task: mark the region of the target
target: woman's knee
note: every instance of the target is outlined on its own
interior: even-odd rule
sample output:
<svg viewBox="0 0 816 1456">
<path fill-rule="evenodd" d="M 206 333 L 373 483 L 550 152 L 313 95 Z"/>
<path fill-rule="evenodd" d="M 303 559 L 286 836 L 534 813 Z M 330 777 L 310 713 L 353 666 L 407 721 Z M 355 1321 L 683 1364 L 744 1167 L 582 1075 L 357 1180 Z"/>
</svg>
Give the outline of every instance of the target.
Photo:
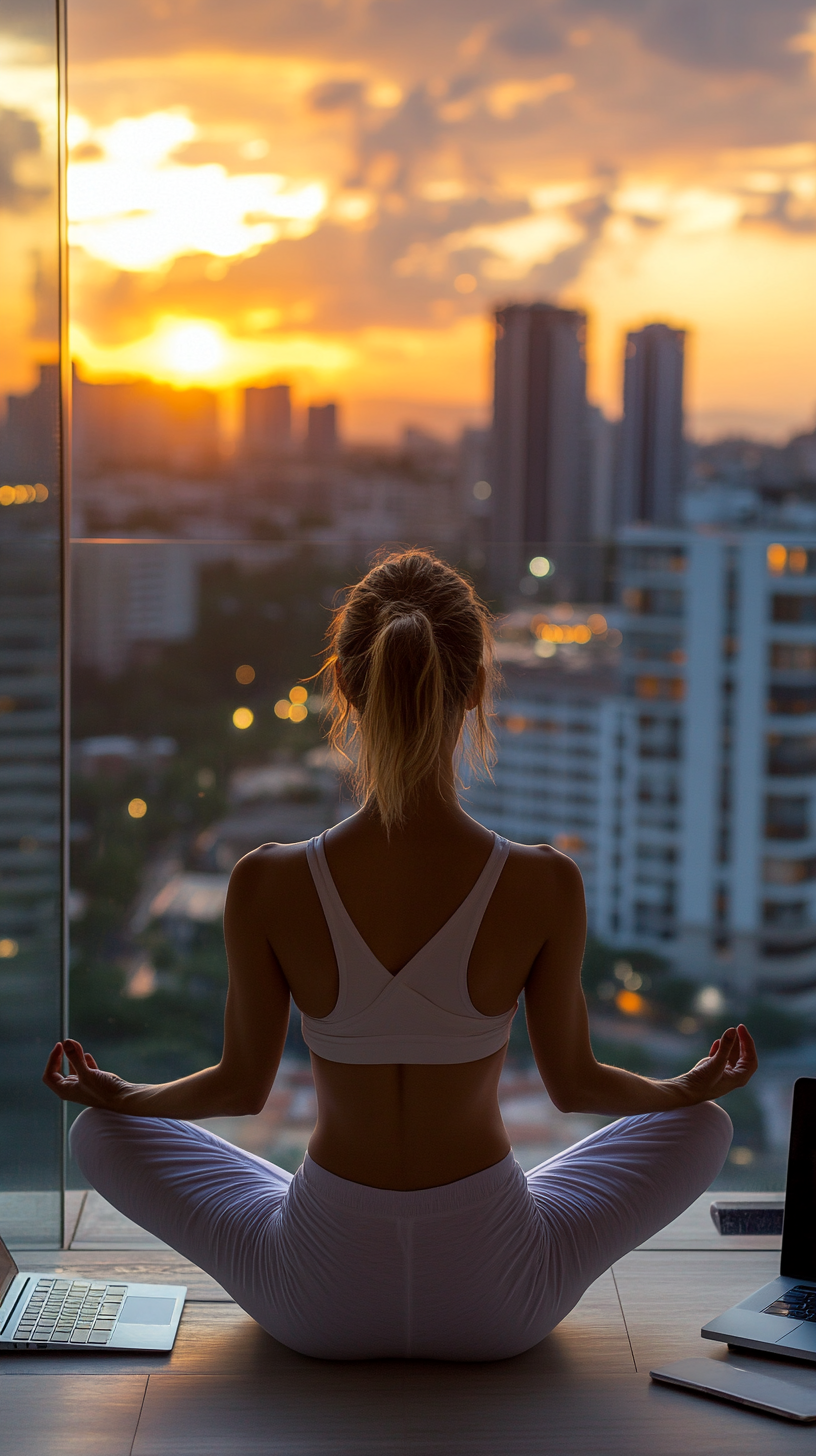
<svg viewBox="0 0 816 1456">
<path fill-rule="evenodd" d="M 719 1169 L 725 1159 L 732 1140 L 733 1126 L 730 1117 L 723 1107 L 713 1101 L 706 1101 L 678 1110 L 690 1133 L 700 1146 L 700 1151 L 708 1154 Z"/>
<path fill-rule="evenodd" d="M 117 1115 L 98 1108 L 85 1108 L 72 1125 L 69 1135 L 69 1146 L 74 1159 L 83 1174 L 90 1182 L 94 1182 L 94 1168 L 98 1160 L 100 1146 L 110 1133 L 112 1120 L 116 1119 Z"/>
</svg>

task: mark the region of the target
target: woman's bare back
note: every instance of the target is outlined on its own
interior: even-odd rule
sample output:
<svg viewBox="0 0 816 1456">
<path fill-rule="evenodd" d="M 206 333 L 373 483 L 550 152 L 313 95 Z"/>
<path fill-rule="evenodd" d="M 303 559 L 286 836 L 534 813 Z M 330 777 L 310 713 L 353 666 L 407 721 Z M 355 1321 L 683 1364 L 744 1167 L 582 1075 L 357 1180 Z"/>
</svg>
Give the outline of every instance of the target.
<svg viewBox="0 0 816 1456">
<path fill-rule="evenodd" d="M 315 1161 L 343 1178 L 375 1186 L 403 1189 L 427 1187 L 465 1177 L 500 1160 L 510 1148 L 498 1107 L 497 1088 L 505 1053 L 504 1049 L 478 1061 L 454 1065 L 350 1065 L 312 1056 L 319 1112 L 309 1151 Z M 370 951 L 391 974 L 397 973 L 439 931 L 466 898 L 487 863 L 494 837 L 460 810 L 433 808 L 387 838 L 374 816 L 360 814 L 331 830 L 325 840 L 327 863 L 342 902 Z M 468 989 L 475 1008 L 486 1016 L 501 1015 L 514 1005 L 558 911 L 558 884 L 563 875 L 564 857 L 547 847 L 513 846 L 476 936 L 469 964 Z M 268 893 L 251 897 L 255 906 L 263 904 L 264 931 L 298 1008 L 313 1017 L 328 1016 L 338 997 L 338 972 L 331 939 L 302 846 L 269 845 L 253 854 Z"/>
</svg>

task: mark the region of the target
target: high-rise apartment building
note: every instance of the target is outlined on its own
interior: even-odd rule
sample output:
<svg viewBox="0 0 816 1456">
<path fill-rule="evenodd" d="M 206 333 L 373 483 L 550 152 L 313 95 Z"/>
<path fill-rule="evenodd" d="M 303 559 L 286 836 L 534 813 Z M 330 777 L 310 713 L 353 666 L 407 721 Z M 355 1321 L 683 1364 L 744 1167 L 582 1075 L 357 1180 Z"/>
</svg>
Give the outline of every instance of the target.
<svg viewBox="0 0 816 1456">
<path fill-rule="evenodd" d="M 308 453 L 318 456 L 332 455 L 338 448 L 337 405 L 331 402 L 321 406 L 311 405 L 308 410 L 306 444 Z"/>
<path fill-rule="evenodd" d="M 244 393 L 245 410 L 243 443 L 245 455 L 250 458 L 260 459 L 287 453 L 291 447 L 291 405 L 290 386 L 285 383 L 266 387 L 248 387 Z"/>
<path fill-rule="evenodd" d="M 750 992 L 785 994 L 797 1006 L 816 992 L 816 535 L 773 536 L 756 530 L 627 529 L 619 537 L 623 640 L 619 681 L 574 684 L 544 674 L 535 690 L 507 674 L 509 691 L 499 705 L 499 756 L 494 783 L 481 784 L 471 795 L 477 814 L 513 839 L 556 843 L 575 857 L 585 876 L 591 927 L 602 939 L 622 947 L 639 947 L 666 956 L 684 973 L 703 981 L 718 980 Z"/>
<path fill-rule="evenodd" d="M 623 526 L 637 522 L 660 526 L 676 524 L 678 497 L 684 483 L 685 451 L 683 432 L 683 385 L 685 332 L 661 323 L 654 323 L 627 335 L 624 366 L 624 417 L 621 425 L 617 511 L 617 523 Z"/>
<path fill-rule="evenodd" d="M 587 416 L 585 348 L 586 314 L 545 303 L 510 305 L 496 311 L 492 495 L 492 535 L 494 543 L 510 543 L 524 548 L 541 543 L 557 546 L 587 539 L 589 524 L 587 472 Z"/>
<path fill-rule="evenodd" d="M 776 540 L 761 532 L 634 531 L 623 534 L 623 598 L 629 620 L 624 631 L 625 712 L 615 756 L 616 795 L 598 903 L 599 928 L 615 938 L 668 948 L 686 970 L 704 975 L 718 957 L 724 978 L 761 989 L 809 990 L 816 982 L 816 536 Z"/>
<path fill-rule="evenodd" d="M 611 809 L 613 780 L 607 760 L 621 706 L 614 693 L 614 680 L 587 680 L 536 673 L 515 674 L 505 669 L 505 696 L 497 707 L 495 726 L 497 759 L 492 779 L 480 779 L 466 792 L 468 806 L 481 823 L 512 841 L 523 843 L 550 843 L 576 860 L 583 875 L 590 925 L 597 922 L 597 896 L 601 859 L 606 850 L 605 828 Z"/>
</svg>

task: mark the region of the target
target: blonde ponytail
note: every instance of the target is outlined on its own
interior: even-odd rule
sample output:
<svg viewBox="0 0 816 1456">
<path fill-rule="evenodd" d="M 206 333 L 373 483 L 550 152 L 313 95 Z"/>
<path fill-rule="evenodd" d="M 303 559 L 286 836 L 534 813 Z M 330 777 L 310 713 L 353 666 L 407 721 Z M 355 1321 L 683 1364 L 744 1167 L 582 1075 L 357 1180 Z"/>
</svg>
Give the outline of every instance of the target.
<svg viewBox="0 0 816 1456">
<path fill-rule="evenodd" d="M 489 614 L 466 579 L 428 552 L 412 551 L 385 558 L 352 590 L 332 621 L 325 669 L 332 716 L 329 741 L 347 754 L 359 798 L 374 803 L 387 830 L 402 821 L 417 790 L 439 767 L 445 738 L 460 728 L 482 672 L 485 689 L 474 709 L 465 754 L 488 768 L 494 742 L 487 718 L 486 696 L 492 684 L 492 639 Z"/>
</svg>

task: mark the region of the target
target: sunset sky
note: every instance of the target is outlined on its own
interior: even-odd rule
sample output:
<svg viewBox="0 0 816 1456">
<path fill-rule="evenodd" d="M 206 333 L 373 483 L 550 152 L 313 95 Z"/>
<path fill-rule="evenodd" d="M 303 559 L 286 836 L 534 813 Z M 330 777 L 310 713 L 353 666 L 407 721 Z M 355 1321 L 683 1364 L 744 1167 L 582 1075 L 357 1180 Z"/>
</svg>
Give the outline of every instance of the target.
<svg viewBox="0 0 816 1456">
<path fill-rule="evenodd" d="M 255 379 L 292 381 L 299 400 L 339 398 L 350 436 L 387 438 L 409 420 L 448 434 L 485 416 L 490 390 L 490 310 L 499 300 L 552 298 L 590 311 L 590 394 L 611 414 L 619 413 L 622 334 L 657 318 L 690 328 L 688 404 L 691 429 L 707 437 L 734 428 L 774 438 L 813 425 L 816 387 L 816 14 L 789 0 L 561 0 L 544 4 L 459 0 L 132 0 L 126 9 L 107 0 L 69 0 L 73 347 L 86 378 L 104 379 L 146 373 L 172 382 L 232 386 Z"/>
</svg>

